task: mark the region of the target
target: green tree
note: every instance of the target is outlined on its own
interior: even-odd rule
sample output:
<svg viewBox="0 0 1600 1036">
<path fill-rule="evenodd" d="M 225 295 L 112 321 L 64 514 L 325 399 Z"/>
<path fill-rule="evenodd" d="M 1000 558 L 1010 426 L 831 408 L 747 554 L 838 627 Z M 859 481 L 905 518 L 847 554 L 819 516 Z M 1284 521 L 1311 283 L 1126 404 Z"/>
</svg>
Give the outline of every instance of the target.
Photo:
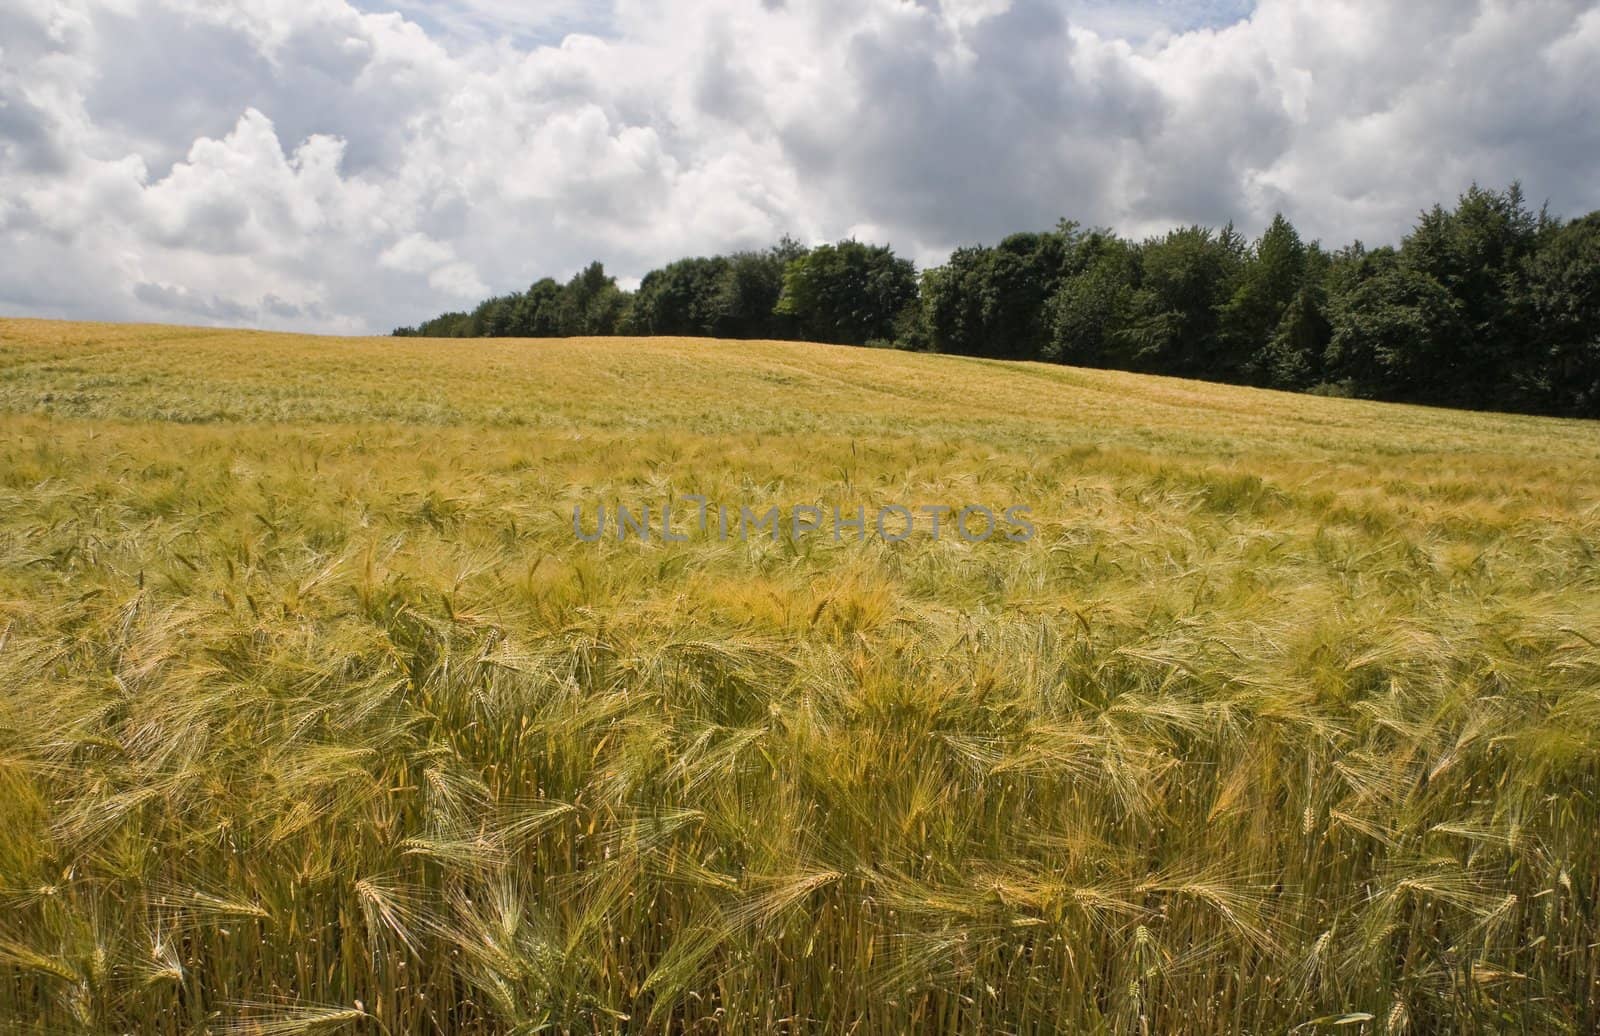
<svg viewBox="0 0 1600 1036">
<path fill-rule="evenodd" d="M 789 339 L 797 337 L 798 330 L 792 317 L 777 311 L 783 288 L 785 271 L 790 262 L 806 254 L 807 250 L 792 238 L 786 237 L 775 246 L 760 252 L 741 252 L 728 257 L 727 266 L 719 283 L 717 309 L 719 316 L 716 332 L 719 336 L 748 339 Z"/>
<path fill-rule="evenodd" d="M 932 348 L 937 352 L 961 355 L 983 355 L 982 298 L 980 271 L 987 249 L 974 247 L 956 249 L 944 265 L 925 271 L 920 284 L 922 321 Z"/>
<path fill-rule="evenodd" d="M 725 321 L 724 307 L 729 303 L 722 286 L 731 266 L 727 259 L 715 257 L 678 260 L 645 276 L 635 297 L 631 317 L 632 328 L 638 333 L 650 335 L 685 335 L 716 336 Z"/>
<path fill-rule="evenodd" d="M 1453 213 L 1436 206 L 1402 246 L 1402 261 L 1410 268 L 1437 281 L 1454 297 L 1467 339 L 1449 378 L 1451 385 L 1436 387 L 1427 394 L 1432 398 L 1470 406 L 1508 407 L 1524 401 L 1518 371 L 1526 366 L 1536 348 L 1530 300 L 1524 272 L 1540 236 L 1540 219 L 1526 207 L 1520 185 L 1514 184 L 1504 192 L 1487 191 L 1474 184 L 1461 198 Z"/>
<path fill-rule="evenodd" d="M 824 245 L 787 263 L 782 292 L 774 311 L 795 319 L 808 338 L 831 343 L 862 345 L 875 340 L 892 340 L 901 314 L 917 298 L 918 282 L 912 262 L 896 257 L 890 248 L 847 240 L 835 245 Z"/>
<path fill-rule="evenodd" d="M 940 352 L 997 358 L 1040 359 L 1052 340 L 1052 323 L 1048 305 L 1058 289 L 1076 233 L 1074 225 L 1064 223 L 1056 232 L 1012 234 L 995 247 L 971 247 L 957 250 L 936 275 L 925 279 L 923 313 L 930 344 Z"/>
<path fill-rule="evenodd" d="M 544 277 L 520 294 L 491 297 L 467 313 L 453 311 L 393 333 L 400 336 L 674 334 L 748 338 L 803 338 L 854 344 L 877 342 L 985 357 L 1044 360 L 1302 389 L 1332 384 L 1365 397 L 1600 417 L 1600 212 L 1570 224 L 1530 210 L 1517 184 L 1502 192 L 1472 186 L 1451 209 L 1436 205 L 1423 213 L 1398 249 L 1353 246 L 1331 253 L 1306 242 L 1281 214 L 1249 248 L 1229 226 L 1218 232 L 1192 225 L 1137 244 L 1065 221 L 1049 232 L 1012 234 L 996 245 L 964 247 L 921 276 L 888 248 L 847 241 L 809 251 L 789 239 L 766 251 L 678 260 L 646 275 L 637 294 L 622 292 L 597 261 L 563 285 Z"/>
<path fill-rule="evenodd" d="M 535 282 L 518 298 L 513 307 L 512 329 L 510 333 L 518 337 L 544 338 L 558 336 L 561 331 L 561 308 L 562 286 L 552 278 L 545 277 Z"/>
<path fill-rule="evenodd" d="M 1600 417 L 1600 211 L 1552 231 L 1529 263 L 1530 301 L 1537 320 L 1538 362 L 1532 365 L 1529 392 L 1542 402 L 1542 409 L 1573 416 Z"/>
<path fill-rule="evenodd" d="M 557 308 L 559 333 L 564 336 L 616 335 L 629 300 L 618 287 L 614 278 L 606 274 L 603 264 L 597 260 L 574 276 L 563 288 Z"/>
<path fill-rule="evenodd" d="M 1385 249 L 1355 259 L 1360 265 L 1330 306 L 1331 336 L 1325 363 L 1331 379 L 1349 381 L 1362 396 L 1430 403 L 1449 403 L 1458 365 L 1466 346 L 1466 329 L 1456 298 L 1437 280 L 1407 264 L 1395 250 Z"/>
<path fill-rule="evenodd" d="M 788 238 L 769 250 L 721 256 L 680 260 L 646 274 L 634 299 L 628 322 L 631 333 L 666 335 L 695 335 L 724 338 L 785 338 L 794 336 L 793 320 L 774 312 L 781 295 L 786 264 L 806 251 Z"/>
<path fill-rule="evenodd" d="M 1330 264 L 1328 255 L 1314 245 L 1306 250 L 1305 273 L 1300 285 L 1284 309 L 1266 345 L 1252 359 L 1249 372 L 1262 383 L 1278 389 L 1302 390 L 1312 387 L 1322 379 L 1324 359 L 1333 332 L 1328 316 L 1326 283 Z"/>
<path fill-rule="evenodd" d="M 1222 377 L 1259 384 L 1272 380 L 1268 369 L 1274 362 L 1268 353 L 1292 303 L 1299 299 L 1302 309 L 1314 303 L 1312 296 L 1301 294 L 1306 280 L 1307 250 L 1294 227 L 1280 213 L 1240 263 L 1236 287 L 1219 312 L 1219 350 L 1216 374 Z M 1310 313 L 1301 313 L 1300 330 L 1309 330 Z"/>
<path fill-rule="evenodd" d="M 1245 253 L 1242 241 L 1230 225 L 1219 233 L 1193 225 L 1145 242 L 1140 251 L 1141 282 L 1131 301 L 1131 320 L 1122 334 L 1131 352 L 1127 355 L 1133 369 L 1221 380 L 1236 374 L 1221 343 L 1219 308 L 1232 292 Z"/>
<path fill-rule="evenodd" d="M 1063 278 L 1049 304 L 1050 337 L 1040 356 L 1045 360 L 1092 367 L 1123 367 L 1130 361 L 1124 352 L 1133 296 L 1139 280 L 1138 249 L 1106 231 L 1094 231 L 1077 242 L 1070 263 L 1073 273 Z"/>
<path fill-rule="evenodd" d="M 1504 409 L 1535 409 L 1541 392 L 1536 372 L 1541 363 L 1533 298 L 1528 285 L 1529 261 L 1553 228 L 1548 218 L 1529 211 L 1518 184 L 1500 192 L 1470 187 L 1452 211 L 1437 205 L 1424 213 L 1391 260 L 1361 268 L 1331 302 L 1333 333 L 1330 355 L 1371 395 L 1435 404 Z"/>
</svg>

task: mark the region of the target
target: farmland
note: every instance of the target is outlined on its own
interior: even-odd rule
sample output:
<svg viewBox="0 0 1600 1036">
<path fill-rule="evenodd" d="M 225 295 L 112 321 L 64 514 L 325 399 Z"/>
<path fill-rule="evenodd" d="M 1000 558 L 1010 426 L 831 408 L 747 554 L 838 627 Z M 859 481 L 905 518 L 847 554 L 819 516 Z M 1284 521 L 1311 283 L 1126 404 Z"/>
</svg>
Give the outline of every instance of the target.
<svg viewBox="0 0 1600 1036">
<path fill-rule="evenodd" d="M 198 329 L 0 320 L 0 1021 L 48 1032 L 1106 1032 L 1594 1032 L 1600 1016 L 1600 425 L 1292 395 L 1115 372 L 803 344 L 672 339 L 337 339 Z M 1037 535 L 1028 541 L 803 537 L 580 542 L 573 508 L 657 506 L 697 495 L 735 507 L 1028 506 Z"/>
</svg>

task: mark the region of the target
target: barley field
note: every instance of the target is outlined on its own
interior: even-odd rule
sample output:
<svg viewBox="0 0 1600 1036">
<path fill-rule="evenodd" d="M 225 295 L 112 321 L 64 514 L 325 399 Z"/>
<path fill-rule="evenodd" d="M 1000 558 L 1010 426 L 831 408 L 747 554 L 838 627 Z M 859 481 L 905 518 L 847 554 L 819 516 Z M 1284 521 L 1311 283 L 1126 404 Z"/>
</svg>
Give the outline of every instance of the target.
<svg viewBox="0 0 1600 1036">
<path fill-rule="evenodd" d="M 1600 425 L 1294 396 L 1126 374 L 811 345 L 673 340 L 345 340 L 231 331 L 0 320 L 0 1031 L 55 1033 L 1257 1033 L 1590 1033 L 1600 1015 Z M 579 541 L 600 506 L 658 507 L 699 495 L 732 507 L 1029 506 L 1032 541 L 806 536 Z"/>
</svg>

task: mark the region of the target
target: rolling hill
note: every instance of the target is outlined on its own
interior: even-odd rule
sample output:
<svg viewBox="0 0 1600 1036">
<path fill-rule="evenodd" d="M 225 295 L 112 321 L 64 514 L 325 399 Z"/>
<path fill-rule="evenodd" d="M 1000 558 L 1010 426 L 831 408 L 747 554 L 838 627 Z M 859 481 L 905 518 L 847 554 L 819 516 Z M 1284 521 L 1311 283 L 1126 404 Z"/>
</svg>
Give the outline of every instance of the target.
<svg viewBox="0 0 1600 1036">
<path fill-rule="evenodd" d="M 174 1033 L 625 1031 L 1359 1032 L 1596 1031 L 1600 1015 L 1600 425 L 1327 399 L 1111 372 L 794 343 L 645 339 L 334 339 L 239 331 L 0 320 L 0 1018 L 55 1031 Z M 963 508 L 1027 509 L 1031 538 L 961 536 L 952 525 Z M 583 541 L 618 506 L 654 515 L 654 535 Z M 721 534 L 717 516 L 779 509 L 778 533 Z M 835 537 L 834 508 L 865 523 Z"/>
</svg>

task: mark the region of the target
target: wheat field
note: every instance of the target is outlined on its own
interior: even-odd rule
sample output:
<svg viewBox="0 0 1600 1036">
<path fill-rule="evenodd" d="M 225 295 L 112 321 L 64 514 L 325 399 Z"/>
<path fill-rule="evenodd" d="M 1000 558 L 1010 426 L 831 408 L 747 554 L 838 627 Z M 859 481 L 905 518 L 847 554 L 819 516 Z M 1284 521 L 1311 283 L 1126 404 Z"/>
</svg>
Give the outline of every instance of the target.
<svg viewBox="0 0 1600 1036">
<path fill-rule="evenodd" d="M 678 340 L 424 341 L 0 320 L 0 1031 L 64 1033 L 1286 1033 L 1595 1032 L 1600 1012 L 1600 425 L 1304 397 L 1116 373 L 799 344 Z M 734 506 L 1028 505 L 1038 533 L 1030 542 L 806 537 L 579 542 L 572 510 L 681 501 L 698 494 Z"/>
</svg>

